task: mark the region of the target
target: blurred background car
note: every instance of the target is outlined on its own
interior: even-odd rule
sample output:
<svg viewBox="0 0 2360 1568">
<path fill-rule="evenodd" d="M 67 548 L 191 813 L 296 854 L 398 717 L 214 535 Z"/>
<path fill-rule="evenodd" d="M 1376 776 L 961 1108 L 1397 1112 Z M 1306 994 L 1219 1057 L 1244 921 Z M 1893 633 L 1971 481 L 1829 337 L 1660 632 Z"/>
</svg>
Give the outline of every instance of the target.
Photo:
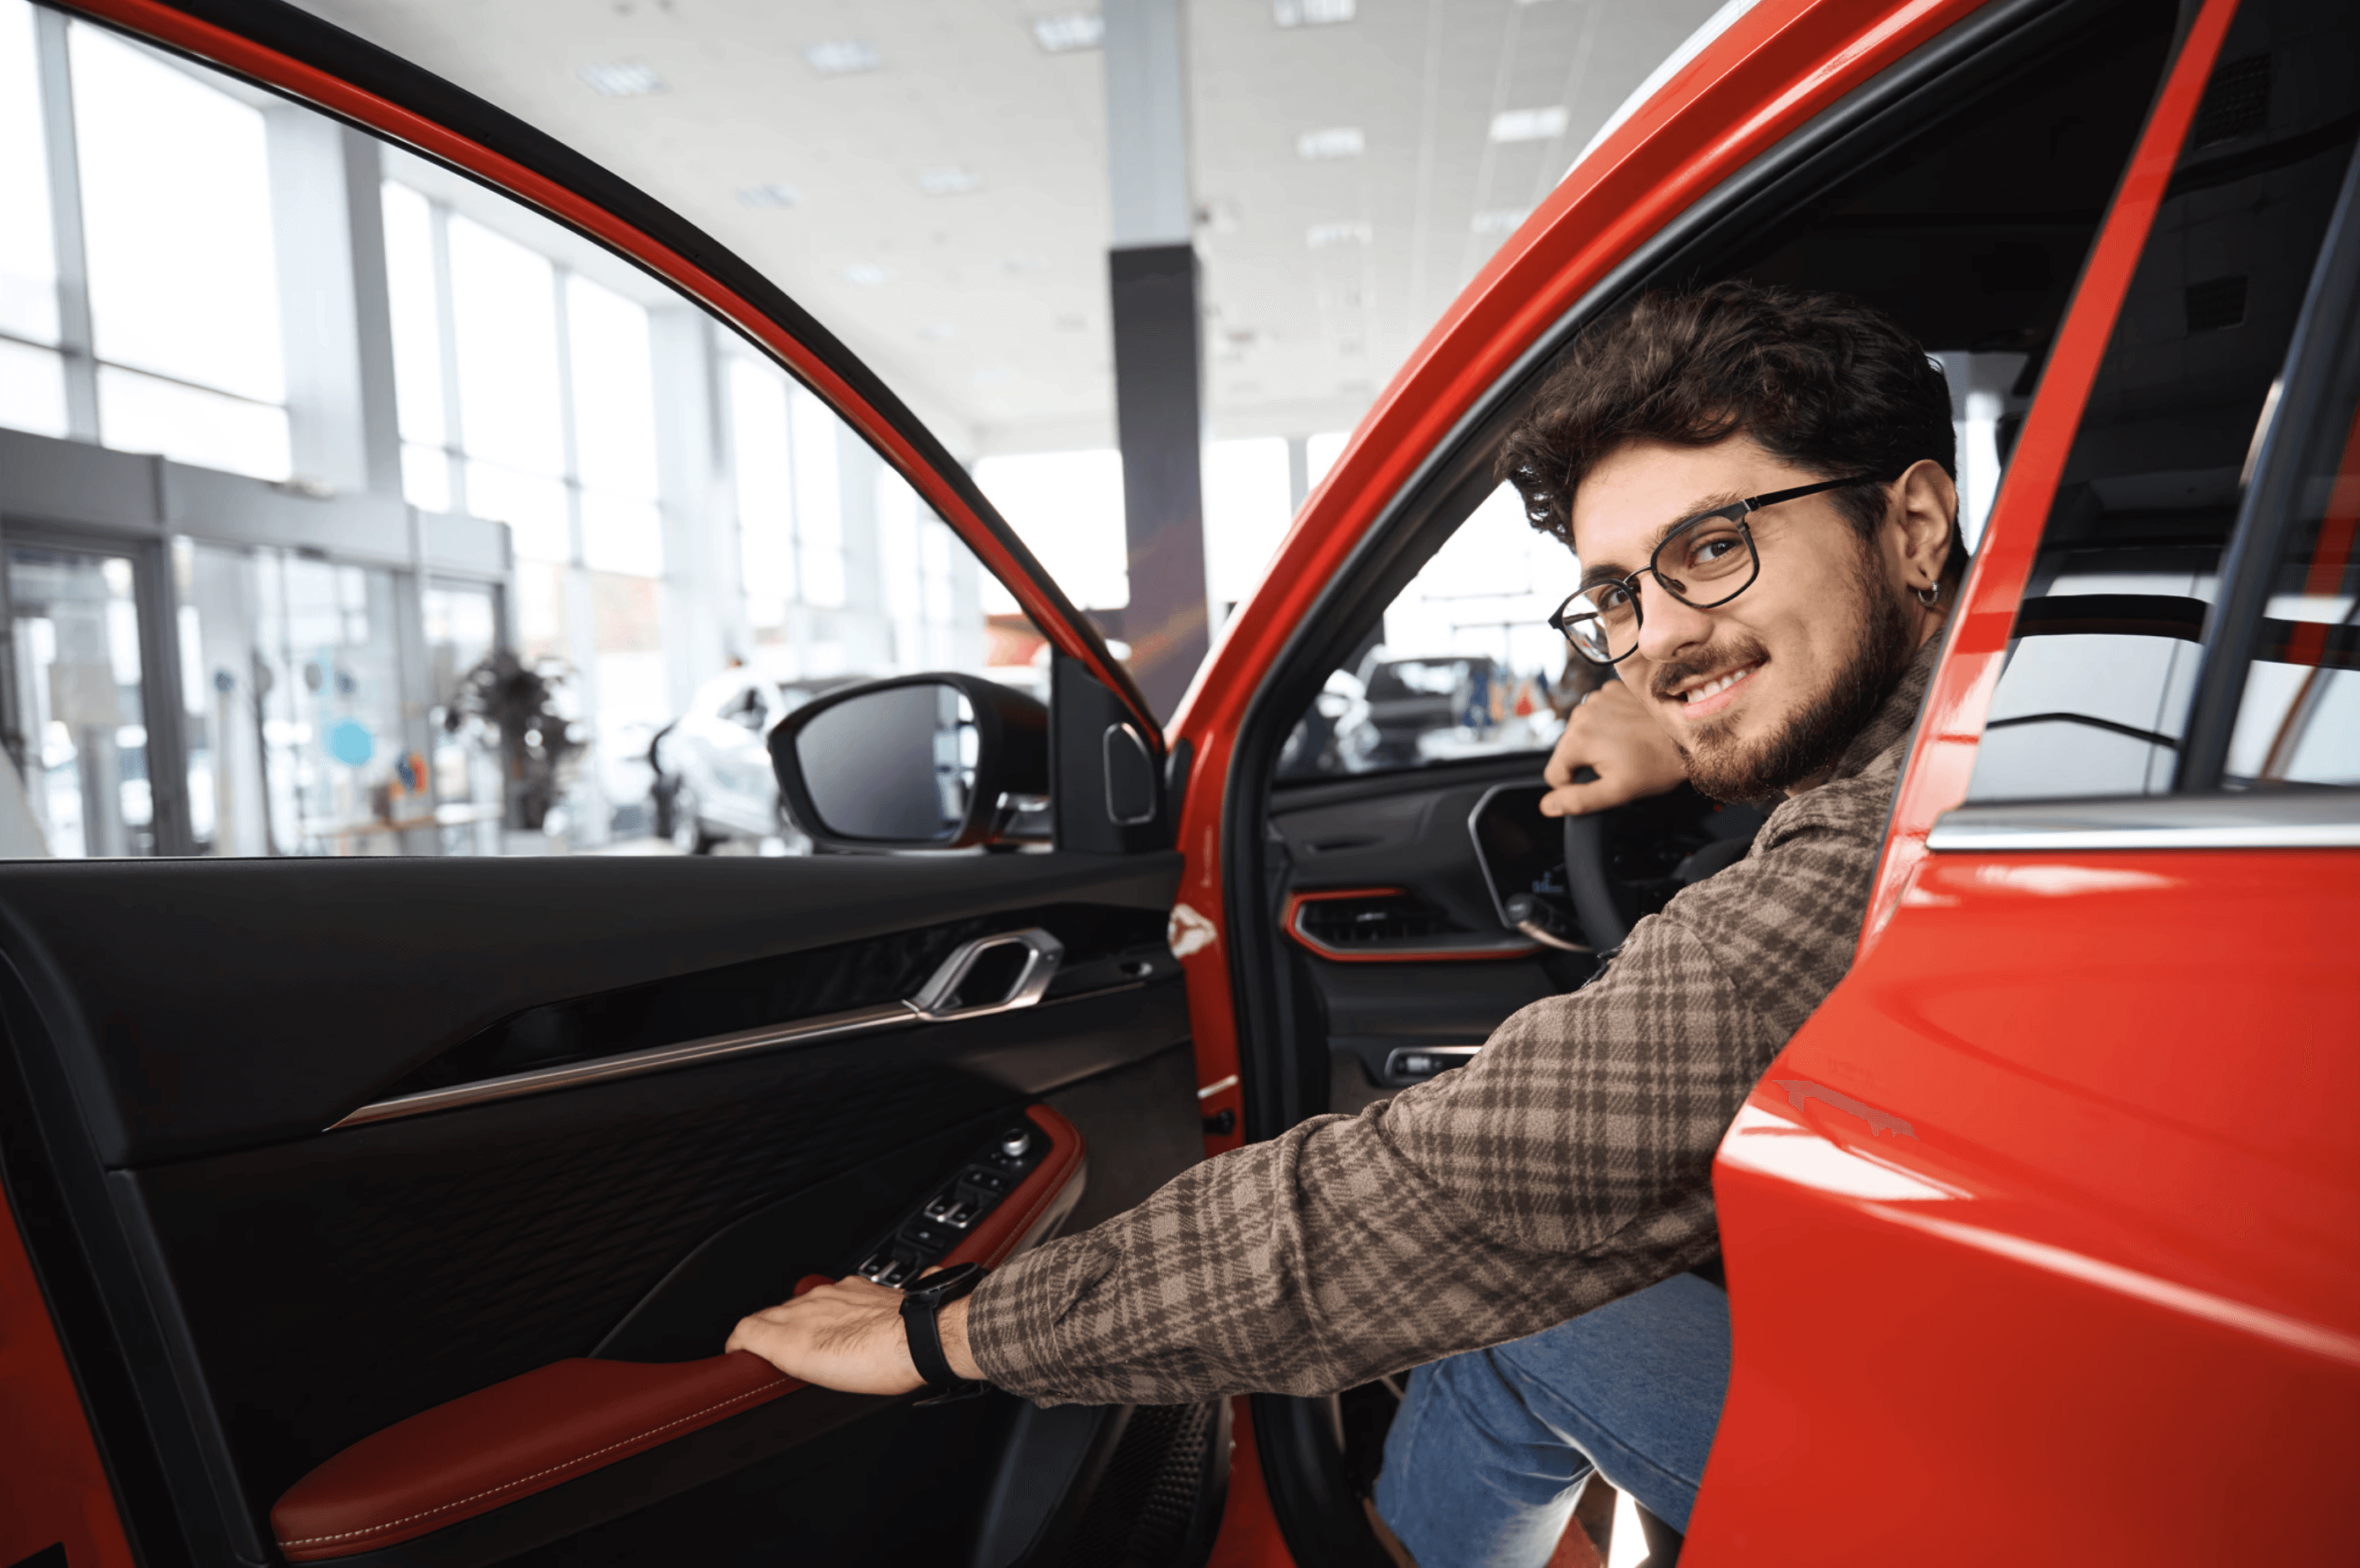
<svg viewBox="0 0 2360 1568">
<path fill-rule="evenodd" d="M 1363 768 L 1396 767 L 1545 745 L 1557 725 L 1535 724 L 1535 714 L 1546 715 L 1546 699 L 1496 658 L 1482 656 L 1387 658 L 1380 648 L 1362 669 L 1366 720 L 1373 736 L 1360 747 Z"/>
<path fill-rule="evenodd" d="M 684 854 L 702 855 L 727 847 L 760 850 L 766 840 L 779 841 L 778 853 L 809 853 L 809 841 L 790 821 L 780 800 L 766 742 L 769 731 L 781 717 L 823 692 L 864 679 L 857 675 L 781 682 L 743 666 L 731 669 L 701 687 L 683 715 L 655 733 L 646 747 L 654 831 Z"/>
</svg>

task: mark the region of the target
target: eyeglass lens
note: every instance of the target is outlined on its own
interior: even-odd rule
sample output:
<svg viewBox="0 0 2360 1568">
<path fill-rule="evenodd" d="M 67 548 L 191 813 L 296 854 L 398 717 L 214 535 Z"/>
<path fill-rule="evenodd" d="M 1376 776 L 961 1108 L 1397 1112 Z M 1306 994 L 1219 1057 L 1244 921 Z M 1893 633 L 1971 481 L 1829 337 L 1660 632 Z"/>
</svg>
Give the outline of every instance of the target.
<svg viewBox="0 0 2360 1568">
<path fill-rule="evenodd" d="M 1728 601 L 1750 583 L 1756 561 L 1748 531 L 1736 521 L 1713 514 L 1685 525 L 1662 541 L 1648 569 L 1670 595 L 1696 608 L 1710 608 Z M 1635 647 L 1643 620 L 1633 581 L 1596 583 L 1572 596 L 1561 613 L 1565 635 L 1577 651 L 1599 662 L 1613 662 L 1628 655 Z"/>
</svg>

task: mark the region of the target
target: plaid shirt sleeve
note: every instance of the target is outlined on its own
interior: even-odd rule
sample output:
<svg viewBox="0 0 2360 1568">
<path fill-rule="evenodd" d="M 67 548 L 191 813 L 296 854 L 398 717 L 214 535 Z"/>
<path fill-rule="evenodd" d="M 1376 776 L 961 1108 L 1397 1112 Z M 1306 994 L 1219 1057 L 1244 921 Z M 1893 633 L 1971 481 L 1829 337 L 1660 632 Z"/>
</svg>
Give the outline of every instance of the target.
<svg viewBox="0 0 2360 1568">
<path fill-rule="evenodd" d="M 1191 1169 L 1132 1211 L 1014 1261 L 976 1290 L 967 1326 L 972 1352 L 992 1383 L 1041 1402 L 1178 1403 L 1250 1391 L 1317 1394 L 1542 1330 L 1698 1264 L 1718 1247 L 1710 1178 L 1715 1149 L 1761 1072 L 1850 966 L 1902 749 L 1895 724 L 1862 736 L 1887 743 L 1835 779 L 1780 805 L 1746 859 L 1677 896 L 1662 913 L 1642 920 L 1604 974 L 1579 991 L 1531 1005 L 1504 1022 L 1472 1062 L 1351 1116 L 1322 1116 Z M 1925 670 L 1904 682 L 1913 715 Z"/>
</svg>

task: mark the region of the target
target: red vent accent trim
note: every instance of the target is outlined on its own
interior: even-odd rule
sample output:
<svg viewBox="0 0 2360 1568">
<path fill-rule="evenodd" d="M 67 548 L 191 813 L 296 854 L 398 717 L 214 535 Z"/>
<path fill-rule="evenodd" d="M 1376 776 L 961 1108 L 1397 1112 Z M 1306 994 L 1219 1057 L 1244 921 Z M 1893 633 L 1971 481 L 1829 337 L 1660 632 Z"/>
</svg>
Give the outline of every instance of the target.
<svg viewBox="0 0 2360 1568">
<path fill-rule="evenodd" d="M 1306 931 L 1301 923 L 1306 907 L 1318 903 L 1410 896 L 1408 888 L 1384 887 L 1299 891 L 1290 895 L 1282 921 L 1286 934 L 1303 948 L 1326 961 L 1346 963 L 1478 962 L 1529 957 L 1540 952 L 1539 944 L 1520 937 L 1493 940 L 1473 933 L 1464 944 L 1415 942 L 1362 947 L 1338 947 Z"/>
</svg>

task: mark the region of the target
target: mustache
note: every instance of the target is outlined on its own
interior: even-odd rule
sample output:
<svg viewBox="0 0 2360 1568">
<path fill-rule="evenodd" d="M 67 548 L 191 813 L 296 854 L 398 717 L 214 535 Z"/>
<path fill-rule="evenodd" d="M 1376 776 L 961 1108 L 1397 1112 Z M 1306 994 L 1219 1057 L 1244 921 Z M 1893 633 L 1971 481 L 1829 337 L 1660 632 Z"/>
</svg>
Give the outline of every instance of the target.
<svg viewBox="0 0 2360 1568">
<path fill-rule="evenodd" d="M 1741 635 L 1687 657 L 1657 666 L 1649 683 L 1652 695 L 1662 700 L 1676 700 L 1675 688 L 1688 681 L 1750 664 L 1766 661 L 1768 652 L 1757 637 Z"/>
</svg>

